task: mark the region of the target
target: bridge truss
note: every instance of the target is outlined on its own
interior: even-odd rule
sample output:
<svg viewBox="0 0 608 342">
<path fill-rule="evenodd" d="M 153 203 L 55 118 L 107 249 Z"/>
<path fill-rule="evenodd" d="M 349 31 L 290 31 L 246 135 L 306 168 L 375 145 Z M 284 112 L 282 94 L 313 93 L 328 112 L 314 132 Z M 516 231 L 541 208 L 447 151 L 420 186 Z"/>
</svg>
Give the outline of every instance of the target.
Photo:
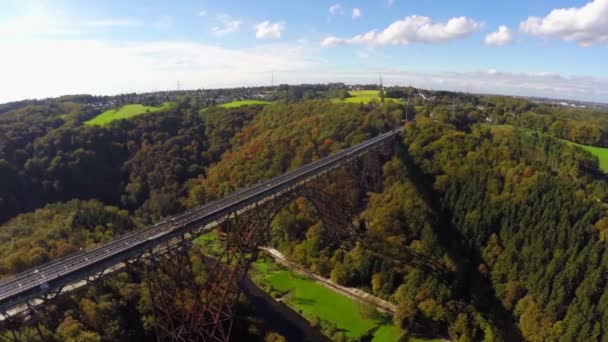
<svg viewBox="0 0 608 342">
<path fill-rule="evenodd" d="M 115 273 L 127 270 L 141 272 L 144 276 L 154 315 L 156 334 L 159 341 L 228 341 L 240 292 L 239 285 L 258 256 L 259 247 L 267 243 L 270 224 L 277 213 L 296 198 L 305 197 L 315 209 L 332 241 L 347 248 L 353 247 L 362 234 L 353 221 L 360 208 L 362 193 L 381 190 L 382 164 L 390 155 L 394 141 L 399 132 L 393 131 L 274 179 L 236 193 L 224 199 L 203 206 L 168 219 L 146 230 L 130 233 L 92 251 L 63 258 L 41 267 L 34 274 L 30 271 L 0 283 L 0 325 L 6 333 L 0 332 L 0 341 L 52 340 L 52 335 L 45 327 L 43 308 L 61 299 L 62 295 L 103 279 Z M 198 282 L 190 257 L 195 239 L 216 229 L 223 231 L 224 248 L 220 258 L 205 257 L 206 262 L 210 268 L 204 283 Z M 12 297 L 5 295 L 16 286 L 24 289 Z M 39 279 L 42 274 L 49 279 Z"/>
</svg>

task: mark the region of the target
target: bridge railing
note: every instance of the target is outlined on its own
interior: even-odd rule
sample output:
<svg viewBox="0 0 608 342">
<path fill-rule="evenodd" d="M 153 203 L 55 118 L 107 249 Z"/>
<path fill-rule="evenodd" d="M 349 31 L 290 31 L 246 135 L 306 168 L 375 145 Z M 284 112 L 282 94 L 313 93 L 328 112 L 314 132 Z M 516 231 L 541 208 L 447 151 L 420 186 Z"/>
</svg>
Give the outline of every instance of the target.
<svg viewBox="0 0 608 342">
<path fill-rule="evenodd" d="M 327 157 L 248 188 L 242 189 L 225 197 L 173 216 L 164 219 L 148 228 L 128 233 L 110 241 L 90 251 L 77 253 L 24 272 L 12 278 L 3 280 L 0 284 L 0 314 L 4 314 L 13 308 L 34 298 L 42 296 L 50 291 L 62 288 L 83 281 L 92 275 L 99 274 L 135 257 L 177 238 L 197 231 L 201 234 L 207 232 L 201 229 L 231 213 L 241 211 L 269 197 L 280 195 L 351 160 L 355 159 L 381 145 L 402 132 L 395 130 L 381 135 Z"/>
</svg>

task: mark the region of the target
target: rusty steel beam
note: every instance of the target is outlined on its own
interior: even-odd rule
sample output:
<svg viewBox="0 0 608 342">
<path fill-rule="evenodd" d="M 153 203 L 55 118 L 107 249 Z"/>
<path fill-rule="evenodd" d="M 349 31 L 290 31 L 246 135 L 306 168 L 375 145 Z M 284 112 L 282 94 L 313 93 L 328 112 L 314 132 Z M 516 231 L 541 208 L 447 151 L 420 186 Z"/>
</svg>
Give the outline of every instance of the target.
<svg viewBox="0 0 608 342">
<path fill-rule="evenodd" d="M 362 240 L 363 233 L 354 222 L 359 211 L 362 196 L 369 191 L 379 192 L 382 186 L 382 165 L 390 155 L 392 141 L 386 141 L 361 154 L 356 158 L 347 159 L 342 165 L 311 177 L 309 182 L 295 183 L 281 192 L 275 193 L 245 209 L 238 209 L 217 219 L 220 227 L 226 234 L 225 247 L 220 258 L 215 260 L 203 284 L 197 283 L 189 255 L 193 239 L 209 230 L 205 225 L 201 225 L 134 255 L 124 260 L 121 267 L 104 269 L 100 272 L 80 279 L 85 283 L 95 282 L 111 274 L 122 271 L 142 270 L 150 298 L 152 311 L 155 321 L 155 329 L 158 341 L 173 341 L 177 342 L 194 341 L 225 342 L 229 340 L 232 329 L 235 307 L 240 295 L 240 284 L 258 255 L 258 248 L 267 242 L 269 227 L 273 219 L 287 204 L 300 197 L 309 201 L 319 217 L 326 232 L 335 245 L 342 248 L 352 248 Z M 58 288 L 39 299 L 46 303 L 63 294 L 64 288 Z M 11 334 L 28 330 L 19 325 Z M 33 320 L 22 319 L 25 325 Z"/>
</svg>

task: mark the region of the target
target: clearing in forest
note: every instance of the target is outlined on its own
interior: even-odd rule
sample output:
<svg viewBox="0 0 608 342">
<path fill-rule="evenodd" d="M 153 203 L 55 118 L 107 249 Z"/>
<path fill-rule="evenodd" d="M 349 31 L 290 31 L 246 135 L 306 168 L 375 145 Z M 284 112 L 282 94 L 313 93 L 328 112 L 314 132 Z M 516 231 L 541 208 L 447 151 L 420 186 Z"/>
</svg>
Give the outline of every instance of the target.
<svg viewBox="0 0 608 342">
<path fill-rule="evenodd" d="M 236 108 L 244 106 L 253 105 L 265 105 L 270 103 L 270 101 L 258 100 L 237 100 L 239 101 L 234 101 L 222 104 L 217 107 L 230 108 Z"/>
<path fill-rule="evenodd" d="M 580 144 L 565 140 L 561 139 L 566 143 L 573 146 L 576 146 L 585 150 L 598 158 L 599 164 L 599 168 L 606 173 L 608 173 L 608 148 Z"/>
<path fill-rule="evenodd" d="M 125 119 L 131 118 L 139 115 L 156 112 L 160 111 L 169 107 L 172 102 L 165 102 L 160 106 L 147 106 L 139 104 L 131 104 L 127 105 L 114 109 L 108 110 L 100 114 L 94 118 L 84 123 L 90 125 L 104 125 L 116 120 Z"/>
<path fill-rule="evenodd" d="M 588 152 L 597 158 L 599 162 L 599 167 L 603 172 L 608 173 L 608 148 L 604 147 L 600 147 L 588 145 L 584 145 L 560 138 L 554 137 L 568 145 L 577 147 L 582 149 Z M 510 125 L 490 125 L 484 124 L 481 126 L 489 127 L 492 129 L 514 129 L 517 127 Z M 536 131 L 526 128 L 521 128 L 522 131 L 532 133 Z"/>
<path fill-rule="evenodd" d="M 381 101 L 378 90 L 363 90 L 359 91 L 349 91 L 350 97 L 343 100 L 338 98 L 330 100 L 334 103 L 369 103 L 373 101 L 379 102 Z M 385 101 L 390 102 L 398 102 L 398 100 L 393 98 L 385 98 Z"/>
<path fill-rule="evenodd" d="M 275 298 L 282 298 L 283 302 L 312 322 L 317 322 L 324 333 L 330 335 L 329 331 L 344 333 L 349 339 L 356 339 L 370 336 L 372 342 L 397 341 L 399 337 L 399 332 L 392 322 L 391 317 L 379 313 L 358 301 L 335 292 L 311 279 L 305 277 L 283 268 L 273 262 L 259 262 L 254 263 L 255 275 L 252 279 Z M 409 341 L 435 341 L 426 339 L 420 339 L 412 337 Z"/>
</svg>

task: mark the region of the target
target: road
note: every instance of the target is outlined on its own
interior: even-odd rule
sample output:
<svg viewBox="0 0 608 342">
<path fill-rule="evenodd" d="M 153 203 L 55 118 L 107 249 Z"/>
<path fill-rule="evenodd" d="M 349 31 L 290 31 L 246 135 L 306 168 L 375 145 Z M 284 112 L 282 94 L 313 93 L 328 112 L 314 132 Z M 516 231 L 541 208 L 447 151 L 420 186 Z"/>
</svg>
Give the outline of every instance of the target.
<svg viewBox="0 0 608 342">
<path fill-rule="evenodd" d="M 53 291 L 61 291 L 90 277 L 115 269 L 125 262 L 141 256 L 148 252 L 188 234 L 197 236 L 209 232 L 212 224 L 234 213 L 249 210 L 257 204 L 288 193 L 319 176 L 336 168 L 390 141 L 400 134 L 402 130 L 393 130 L 327 157 L 246 189 L 241 190 L 219 200 L 195 208 L 165 219 L 147 228 L 128 233 L 89 251 L 83 251 L 54 261 L 0 282 L 0 320 L 17 308 Z"/>
</svg>

